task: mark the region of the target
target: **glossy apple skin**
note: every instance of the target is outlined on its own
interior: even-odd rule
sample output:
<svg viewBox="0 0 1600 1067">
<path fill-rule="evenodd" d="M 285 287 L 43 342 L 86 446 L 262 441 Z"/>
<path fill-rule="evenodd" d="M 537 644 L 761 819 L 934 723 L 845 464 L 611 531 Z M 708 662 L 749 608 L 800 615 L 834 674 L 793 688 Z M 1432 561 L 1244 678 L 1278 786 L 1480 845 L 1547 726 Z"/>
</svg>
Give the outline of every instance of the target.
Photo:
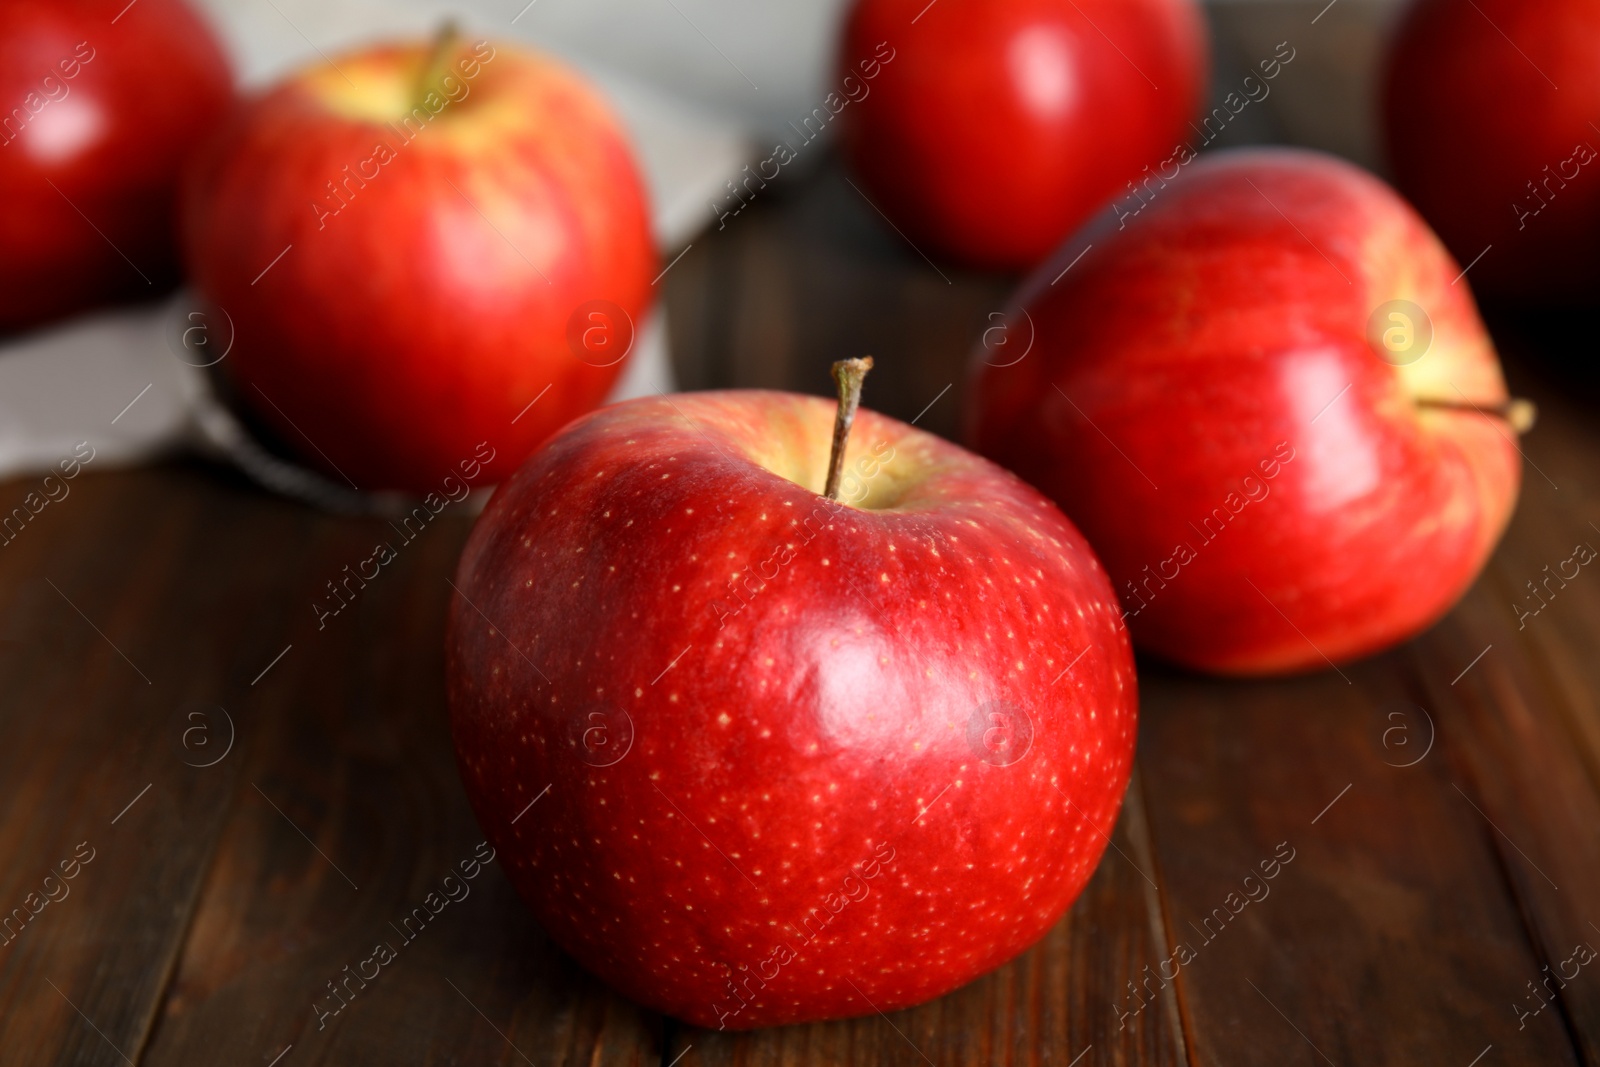
<svg viewBox="0 0 1600 1067">
<path fill-rule="evenodd" d="M 1600 114 L 1600 6 L 1586 0 L 1424 0 L 1407 10 L 1388 57 L 1384 97 L 1385 138 L 1397 185 L 1421 211 L 1457 258 L 1467 264 L 1493 246 L 1470 270 L 1474 288 L 1487 297 L 1534 303 L 1594 302 L 1600 299 L 1600 173 L 1600 134 L 1593 125 Z M 1577 147 L 1587 146 L 1591 161 L 1581 164 L 1571 160 Z"/>
<path fill-rule="evenodd" d="M 831 434 L 832 404 L 790 394 L 729 391 L 647 399 L 607 408 L 565 429 L 497 492 L 466 544 L 448 622 L 447 682 L 458 763 L 475 812 L 514 882 L 554 940 L 585 966 L 640 1003 L 701 1026 L 735 1029 L 887 1011 L 933 998 L 1006 961 L 1047 932 L 1081 890 L 1105 845 L 1132 770 L 1137 695 L 1130 649 L 1110 585 L 1086 543 L 1053 505 L 1013 476 L 949 443 L 863 409 L 846 460 L 876 475 L 844 486 L 864 504 L 830 510 L 819 495 Z M 994 701 L 1022 710 L 1007 733 L 967 740 L 974 713 Z M 623 712 L 633 724 L 627 755 L 602 769 L 581 746 L 615 737 Z M 742 601 L 729 582 L 751 566 Z M 1022 717 L 1032 724 L 1032 747 L 1022 748 Z"/>
<path fill-rule="evenodd" d="M 227 59 L 209 28 L 184 0 L 143 0 L 126 11 L 126 0 L 13 0 L 0 5 L 0 220 L 0 333 L 23 329 L 108 302 L 159 295 L 175 283 L 178 271 L 175 213 L 180 171 L 185 161 L 226 112 L 232 100 L 232 78 Z"/>
<path fill-rule="evenodd" d="M 1135 643 L 1176 663 L 1227 674 L 1263 674 L 1325 668 L 1382 649 L 1423 629 L 1450 607 L 1474 579 L 1510 518 L 1521 469 L 1511 429 L 1498 417 L 1417 405 L 1422 398 L 1492 407 L 1507 399 L 1498 363 L 1460 269 L 1414 212 L 1378 179 L 1334 158 L 1291 149 L 1219 152 L 1192 164 L 1121 231 L 1108 224 L 1064 244 L 1059 260 L 1093 249 L 1053 286 L 1064 261 L 1046 268 L 1023 290 L 1010 330 L 1035 330 L 1029 354 L 1003 368 L 989 349 L 976 354 L 965 435 L 973 447 L 1014 470 L 1056 500 L 1096 547 L 1122 597 Z M 1393 299 L 1411 300 L 1431 318 L 1434 339 L 1424 355 L 1399 367 L 1366 340 L 1373 310 Z"/>
<path fill-rule="evenodd" d="M 446 103 L 428 122 L 399 127 L 428 45 L 384 46 L 310 66 L 242 109 L 204 156 L 186 192 L 186 248 L 195 283 L 234 321 L 236 344 L 223 364 L 241 399 L 308 462 L 365 490 L 430 491 L 485 440 L 496 450 L 482 481 L 503 479 L 555 429 L 601 403 L 624 364 L 603 351 L 581 354 L 568 341 L 569 324 L 582 304 L 606 300 L 620 310 L 600 325 L 617 340 L 643 324 L 655 263 L 645 193 L 628 141 L 614 116 L 586 81 L 550 59 L 501 43 L 463 42 L 452 66 L 457 102 Z"/>
<path fill-rule="evenodd" d="M 839 115 L 843 149 L 870 197 L 914 243 L 977 266 L 1021 270 L 1037 264 L 1098 207 L 1185 141 L 1207 80 L 1208 46 L 1204 18 L 1193 0 L 937 0 L 858 0 L 844 29 L 838 75 L 859 78 L 885 41 L 894 55 L 866 85 L 866 98 L 846 105 Z"/>
</svg>

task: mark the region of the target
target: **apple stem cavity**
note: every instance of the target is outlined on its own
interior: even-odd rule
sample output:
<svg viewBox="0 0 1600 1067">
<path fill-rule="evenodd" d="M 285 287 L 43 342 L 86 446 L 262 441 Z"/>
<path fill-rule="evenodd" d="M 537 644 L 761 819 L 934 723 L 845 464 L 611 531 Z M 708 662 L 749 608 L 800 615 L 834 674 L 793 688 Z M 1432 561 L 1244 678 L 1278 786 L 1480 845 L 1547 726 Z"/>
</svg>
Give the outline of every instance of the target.
<svg viewBox="0 0 1600 1067">
<path fill-rule="evenodd" d="M 445 96 L 443 82 L 460 47 L 461 39 L 458 24 L 452 19 L 445 19 L 436 33 L 431 46 L 418 73 L 413 92 L 413 107 L 427 110 L 424 102 L 429 95 Z"/>
<path fill-rule="evenodd" d="M 859 405 L 864 379 L 874 364 L 871 356 L 861 358 L 836 361 L 832 365 L 831 372 L 838 389 L 838 406 L 836 414 L 830 459 L 825 486 L 825 498 L 837 501 L 848 439 Z"/>
<path fill-rule="evenodd" d="M 1416 401 L 1420 407 L 1471 412 L 1504 419 L 1519 436 L 1530 432 L 1537 421 L 1537 407 L 1530 399 L 1514 398 L 1500 404 L 1486 406 L 1451 400 L 1423 398 Z"/>
</svg>

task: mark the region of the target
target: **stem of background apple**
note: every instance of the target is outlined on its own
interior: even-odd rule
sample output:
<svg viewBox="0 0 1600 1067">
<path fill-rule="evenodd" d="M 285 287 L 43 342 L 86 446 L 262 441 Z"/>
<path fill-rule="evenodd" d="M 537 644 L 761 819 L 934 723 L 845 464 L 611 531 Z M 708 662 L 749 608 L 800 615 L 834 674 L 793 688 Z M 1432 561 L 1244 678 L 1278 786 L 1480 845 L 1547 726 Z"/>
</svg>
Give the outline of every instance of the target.
<svg viewBox="0 0 1600 1067">
<path fill-rule="evenodd" d="M 833 363 L 831 371 L 838 388 L 838 402 L 828 471 L 825 487 L 825 497 L 830 500 L 837 500 L 842 473 L 847 442 L 859 404 L 864 378 L 873 366 L 873 359 L 868 356 L 858 359 L 847 359 Z"/>
<path fill-rule="evenodd" d="M 413 106 L 427 110 L 423 102 L 429 94 L 438 94 L 441 98 L 445 97 L 443 82 L 458 51 L 461 40 L 458 27 L 454 20 L 447 19 L 440 27 L 435 36 L 431 49 L 418 73 L 413 92 Z"/>
<path fill-rule="evenodd" d="M 1457 401 L 1448 399 L 1418 398 L 1415 402 L 1420 407 L 1461 411 L 1498 417 L 1509 423 L 1514 432 L 1520 435 L 1529 432 L 1537 422 L 1537 406 L 1527 399 L 1515 398 L 1498 405 L 1476 405 L 1466 401 Z"/>
</svg>

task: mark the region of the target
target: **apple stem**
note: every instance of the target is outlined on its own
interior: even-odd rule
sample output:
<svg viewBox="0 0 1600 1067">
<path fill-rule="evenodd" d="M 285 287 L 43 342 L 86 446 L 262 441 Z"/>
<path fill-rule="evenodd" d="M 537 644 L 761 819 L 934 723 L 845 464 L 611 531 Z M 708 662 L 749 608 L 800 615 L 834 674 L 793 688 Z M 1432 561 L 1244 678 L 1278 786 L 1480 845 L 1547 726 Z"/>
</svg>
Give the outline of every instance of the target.
<svg viewBox="0 0 1600 1067">
<path fill-rule="evenodd" d="M 1537 406 L 1531 401 L 1520 398 L 1511 399 L 1501 404 L 1484 406 L 1467 402 L 1444 399 L 1420 398 L 1415 402 L 1421 407 L 1470 412 L 1497 417 L 1506 421 L 1517 435 L 1527 434 L 1537 422 Z"/>
<path fill-rule="evenodd" d="M 863 358 L 842 360 L 832 363 L 831 373 L 838 387 L 838 401 L 829 466 L 825 487 L 825 497 L 830 500 L 837 500 L 839 487 L 842 476 L 847 442 L 859 405 L 864 379 L 874 365 L 871 355 Z"/>
<path fill-rule="evenodd" d="M 423 102 L 431 93 L 443 95 L 443 80 L 448 75 L 451 63 L 458 51 L 461 39 L 458 26 L 453 19 L 446 19 L 436 33 L 431 47 L 418 73 L 414 88 L 413 106 L 426 109 Z"/>
</svg>

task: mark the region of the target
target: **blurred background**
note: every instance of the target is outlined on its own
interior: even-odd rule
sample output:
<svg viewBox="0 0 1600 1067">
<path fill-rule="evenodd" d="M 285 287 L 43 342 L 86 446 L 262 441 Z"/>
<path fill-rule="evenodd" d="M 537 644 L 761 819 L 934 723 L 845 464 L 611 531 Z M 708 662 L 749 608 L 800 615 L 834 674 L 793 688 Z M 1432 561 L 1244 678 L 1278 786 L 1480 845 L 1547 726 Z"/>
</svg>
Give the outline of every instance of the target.
<svg viewBox="0 0 1600 1067">
<path fill-rule="evenodd" d="M 719 2 L 715 0 L 537 0 L 527 7 L 510 2 L 423 3 L 317 2 L 310 0 L 202 0 L 228 38 L 247 84 L 260 84 L 305 61 L 309 40 L 325 50 L 341 49 L 391 30 L 423 35 L 453 14 L 475 29 L 549 49 L 572 60 L 609 85 L 623 80 L 763 144 L 813 107 L 829 89 L 835 46 L 847 5 L 839 0 L 800 4 Z M 1403 4 L 1397 0 L 1211 0 L 1206 4 L 1214 37 L 1213 97 L 1218 99 L 1280 41 L 1291 40 L 1307 61 L 1296 73 L 1318 89 L 1283 93 L 1241 122 L 1222 144 L 1281 141 L 1334 151 L 1373 169 L 1377 167 L 1374 97 L 1383 37 Z"/>
<path fill-rule="evenodd" d="M 845 4 L 748 4 L 707 0 L 534 0 L 520 4 L 288 0 L 200 0 L 198 6 L 218 30 L 246 93 L 262 91 L 292 71 L 365 44 L 396 37 L 427 38 L 448 18 L 461 22 L 467 34 L 522 41 L 561 56 L 590 75 L 623 116 L 649 189 L 652 226 L 665 274 L 659 301 L 614 399 L 678 387 L 753 386 L 826 389 L 825 365 L 868 347 L 886 357 L 875 381 L 876 405 L 908 420 L 951 378 L 962 353 L 981 336 L 1017 278 L 1003 273 L 970 271 L 960 294 L 938 273 L 901 281 L 899 263 L 920 257 L 848 183 L 833 151 L 834 127 L 787 165 L 735 227 L 726 226 L 732 186 L 820 104 L 829 91 Z M 138 462 L 186 446 L 226 457 L 269 484 L 330 506 L 363 507 L 256 454 L 255 444 L 292 460 L 261 425 L 237 425 L 238 405 L 218 405 L 190 355 L 171 352 L 199 304 L 191 293 L 152 309 L 92 313 L 10 340 L 0 333 L 0 383 L 0 475 L 45 470 L 80 440 L 93 440 L 102 466 Z M 1284 41 L 1295 51 L 1293 70 L 1234 118 L 1208 148 L 1276 142 L 1325 149 L 1384 174 L 1376 133 L 1378 69 L 1386 34 L 1400 5 L 1390 0 L 1219 0 L 1206 6 L 1214 50 L 1208 108 L 1219 102 Z M 817 314 L 816 279 L 847 277 L 882 314 L 871 318 L 866 336 L 837 330 L 839 318 Z M 950 435 L 955 426 L 953 406 L 929 412 L 927 426 Z M 147 385 L 153 388 L 111 426 L 102 417 Z M 941 260 L 944 276 L 961 269 Z"/>
</svg>

